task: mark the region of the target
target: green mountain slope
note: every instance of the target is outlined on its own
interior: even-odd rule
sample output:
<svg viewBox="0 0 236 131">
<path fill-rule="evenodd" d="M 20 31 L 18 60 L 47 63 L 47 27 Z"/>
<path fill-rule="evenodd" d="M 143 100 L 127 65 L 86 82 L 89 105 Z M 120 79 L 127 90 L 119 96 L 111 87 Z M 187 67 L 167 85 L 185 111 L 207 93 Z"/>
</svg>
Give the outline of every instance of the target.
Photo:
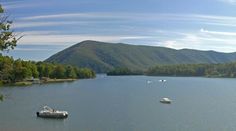
<svg viewBox="0 0 236 131">
<path fill-rule="evenodd" d="M 152 67 L 158 64 L 182 64 L 187 63 L 185 64 L 204 63 L 224 63 L 229 62 L 236 61 L 236 53 L 223 53 L 212 51 L 202 51 L 186 49 L 178 50 L 168 48 L 160 47 L 145 46 L 135 45 L 131 45 L 118 43 L 116 44 L 93 41 L 87 40 L 77 44 L 70 47 L 62 51 L 57 53 L 46 60 L 48 62 L 54 62 L 58 63 L 75 65 L 79 67 L 88 67 L 93 69 L 97 72 L 106 72 L 111 69 L 115 67 L 125 67 L 136 70 L 144 70 L 150 67 Z"/>
</svg>

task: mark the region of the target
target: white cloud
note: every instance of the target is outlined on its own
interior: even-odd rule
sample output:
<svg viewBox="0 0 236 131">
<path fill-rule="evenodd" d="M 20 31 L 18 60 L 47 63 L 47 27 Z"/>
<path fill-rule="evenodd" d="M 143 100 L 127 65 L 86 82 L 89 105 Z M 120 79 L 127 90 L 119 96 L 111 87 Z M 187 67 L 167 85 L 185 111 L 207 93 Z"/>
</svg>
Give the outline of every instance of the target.
<svg viewBox="0 0 236 131">
<path fill-rule="evenodd" d="M 200 29 L 200 32 L 210 34 L 219 35 L 232 36 L 236 36 L 236 32 L 227 32 L 215 31 L 211 31 L 203 29 Z"/>
<path fill-rule="evenodd" d="M 122 12 L 110 13 L 98 12 L 90 13 L 92 12 L 88 13 L 65 13 L 55 14 L 41 15 L 25 17 L 20 18 L 20 20 L 35 20 L 44 19 L 63 18 L 93 18 L 91 19 L 105 18 L 116 19 L 114 18 L 120 19 L 124 19 L 143 20 L 228 20 L 236 20 L 236 17 L 232 16 L 228 16 L 212 15 L 194 14 L 179 14 L 173 13 L 175 14 L 169 13 L 154 13 L 156 14 L 148 13 L 120 13 Z"/>
<path fill-rule="evenodd" d="M 236 27 L 236 23 L 234 21 L 231 23 L 222 23 L 224 22 L 218 23 L 214 23 L 206 22 L 203 24 L 210 25 L 220 26 L 231 27 Z"/>
<path fill-rule="evenodd" d="M 17 22 L 13 23 L 13 28 L 22 28 L 37 27 L 43 27 L 52 26 L 67 25 L 83 24 L 87 24 L 86 22 L 70 21 L 57 21 L 49 22 L 51 21 L 47 21 L 43 22 Z"/>
<path fill-rule="evenodd" d="M 219 0 L 219 1 L 231 4 L 234 4 L 232 5 L 236 4 L 236 0 Z"/>
<path fill-rule="evenodd" d="M 61 32 L 59 31 L 49 30 L 45 31 L 47 30 L 43 31 L 31 31 L 19 32 L 15 32 L 16 34 L 25 35 L 23 36 L 34 35 L 50 35 L 55 34 L 53 35 L 57 34 L 61 34 Z"/>
<path fill-rule="evenodd" d="M 54 31 L 48 31 L 48 32 L 52 32 L 53 35 L 48 34 L 47 35 L 47 31 L 36 32 L 32 31 L 30 32 L 26 32 L 27 35 L 20 40 L 18 44 L 35 45 L 64 45 L 69 46 L 82 41 L 87 40 L 94 40 L 108 42 L 125 42 L 125 44 L 127 40 L 133 40 L 144 41 L 143 44 L 150 45 L 155 45 L 167 47 L 177 49 L 181 49 L 185 48 L 203 50 L 213 50 L 223 52 L 235 52 L 236 50 L 236 39 L 235 34 L 232 34 L 229 32 L 210 31 L 205 29 L 200 29 L 200 31 L 192 32 L 179 32 L 163 31 L 159 32 L 158 37 L 150 36 L 135 36 L 109 35 L 111 36 L 103 35 L 90 35 L 68 34 L 60 34 L 60 32 Z M 168 37 L 164 36 L 168 35 Z"/>
<path fill-rule="evenodd" d="M 23 38 L 19 40 L 19 43 L 30 44 L 40 43 L 43 44 L 47 43 L 56 44 L 73 44 L 77 43 L 81 41 L 88 40 L 93 40 L 109 42 L 119 42 L 123 40 L 140 39 L 144 39 L 151 38 L 148 36 L 108 36 L 90 35 L 55 35 L 39 35 L 33 34 L 35 35 L 27 35 L 23 37 Z"/>
<path fill-rule="evenodd" d="M 116 18 L 119 16 L 116 16 L 111 13 L 66 13 L 62 14 L 58 14 L 44 15 L 40 15 L 34 16 L 24 17 L 19 20 L 33 20 L 46 19 L 61 18 L 82 18 L 80 17 L 85 18 L 94 18 L 92 19 L 97 18 Z"/>
<path fill-rule="evenodd" d="M 75 18 L 73 19 L 78 18 L 98 18 L 103 17 L 104 19 L 105 15 L 107 17 L 113 17 L 109 15 L 110 16 L 108 16 L 103 13 L 62 13 L 58 14 L 54 14 L 40 15 L 33 16 L 23 17 L 18 20 L 40 20 L 44 19 L 42 20 L 48 19 L 46 20 L 50 19 L 61 18 L 59 19 L 71 18 Z"/>
<path fill-rule="evenodd" d="M 183 47 L 179 47 L 181 46 L 176 42 L 178 41 L 170 40 L 166 40 L 168 41 L 163 41 L 162 44 L 166 47 L 171 48 L 180 49 Z M 159 42 L 159 44 L 160 44 L 160 43 Z"/>
<path fill-rule="evenodd" d="M 20 51 L 54 51 L 54 49 L 48 49 L 34 48 L 21 48 L 17 47 L 13 50 Z"/>
<path fill-rule="evenodd" d="M 23 1 L 8 1 L 6 2 L 1 2 L 2 6 L 3 4 L 4 9 L 9 10 L 9 9 L 13 9 L 24 8 L 22 9 L 27 8 L 31 8 L 38 7 L 43 5 L 43 2 L 39 3 L 40 2 L 32 3 L 29 2 L 27 3 Z"/>
<path fill-rule="evenodd" d="M 152 31 L 133 31 L 133 29 L 143 28 L 144 27 L 139 27 L 135 24 L 130 26 L 130 23 L 135 22 L 151 22 L 168 21 L 188 23 L 192 22 L 203 25 L 225 26 L 232 27 L 236 27 L 236 17 L 232 16 L 203 15 L 201 14 L 154 14 L 132 13 L 71 13 L 69 14 L 62 14 L 40 15 L 36 16 L 24 17 L 20 18 L 18 22 L 14 23 L 16 28 L 36 27 L 73 25 L 77 25 L 81 27 L 81 24 L 89 25 L 89 28 L 94 26 L 96 30 L 94 33 L 90 33 L 90 35 L 68 34 L 62 34 L 63 32 L 56 31 L 46 32 L 40 32 L 38 33 L 34 31 L 28 33 L 25 37 L 20 40 L 20 43 L 29 44 L 39 43 L 43 44 L 47 43 L 56 44 L 72 44 L 77 43 L 84 40 L 95 40 L 109 42 L 125 42 L 131 40 L 136 40 L 143 41 L 143 43 L 149 42 L 152 43 L 157 43 L 163 46 L 178 49 L 187 48 L 205 50 L 214 50 L 218 51 L 231 52 L 236 51 L 236 48 L 231 48 L 236 46 L 236 32 L 216 31 L 212 31 L 204 29 L 197 30 L 193 31 L 187 31 L 184 28 L 182 32 L 175 31 L 161 30 L 156 30 L 155 28 L 145 27 L 146 30 L 148 28 Z M 132 29 L 128 29 L 129 31 L 125 32 L 126 35 L 120 35 L 123 33 L 111 33 L 117 35 L 96 35 L 98 30 L 104 32 L 104 25 L 98 25 L 98 22 L 110 22 L 112 27 L 113 26 L 112 30 L 118 29 L 127 29 L 127 27 L 132 26 Z M 148 36 L 142 35 L 137 35 L 137 32 L 144 34 L 148 32 L 151 35 L 159 36 L 157 37 Z M 126 19 L 129 23 L 125 23 Z M 118 28 L 122 26 L 126 28 Z"/>
<path fill-rule="evenodd" d="M 164 35 L 169 34 L 181 34 L 176 37 L 170 36 L 169 37 L 169 38 L 161 40 L 160 42 L 157 42 L 157 45 L 171 48 L 178 49 L 185 49 L 183 48 L 202 50 L 213 50 L 221 52 L 236 52 L 236 39 L 235 35 L 236 35 L 234 32 L 225 32 L 215 31 L 211 31 L 204 29 L 200 29 L 200 31 L 186 33 L 178 32 L 170 32 L 166 31 Z"/>
<path fill-rule="evenodd" d="M 223 26 L 235 27 L 236 25 L 236 17 L 232 16 L 223 16 L 213 15 L 191 14 L 181 14 L 161 13 L 157 14 L 133 13 L 102 13 L 97 12 L 95 13 L 66 13 L 58 14 L 44 15 L 40 15 L 25 17 L 18 18 L 15 24 L 17 28 L 32 27 L 54 26 L 75 24 L 73 25 L 85 24 L 94 25 L 102 22 L 102 23 L 117 24 L 123 25 L 128 24 L 124 22 L 149 22 L 161 21 L 186 22 L 191 22 L 208 25 Z"/>
</svg>

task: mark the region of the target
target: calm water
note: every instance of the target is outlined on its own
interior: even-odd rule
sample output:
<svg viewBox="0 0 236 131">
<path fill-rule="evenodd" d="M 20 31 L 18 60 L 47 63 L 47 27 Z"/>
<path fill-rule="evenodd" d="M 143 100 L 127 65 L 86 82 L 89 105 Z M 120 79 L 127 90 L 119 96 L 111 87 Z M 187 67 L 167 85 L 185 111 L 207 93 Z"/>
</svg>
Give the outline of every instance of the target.
<svg viewBox="0 0 236 131">
<path fill-rule="evenodd" d="M 0 103 L 0 131 L 40 131 L 44 130 L 51 131 L 75 131 L 77 130 L 86 131 L 160 131 L 231 131 L 236 130 L 236 79 L 200 78 L 188 77 L 190 78 L 178 77 L 158 77 L 136 76 L 117 76 L 111 77 L 99 75 L 96 79 L 86 80 L 81 80 L 70 83 L 60 83 L 54 84 L 36 85 L 28 87 L 0 88 L 1 92 L 5 94 L 7 98 L 5 101 Z M 57 109 L 66 110 L 69 112 L 69 117 L 63 120 L 47 119 L 37 118 L 35 114 L 43 105 L 48 105 Z M 159 100 L 163 97 L 168 97 L 174 100 L 172 104 L 168 105 L 159 103 Z M 164 83 L 159 82 L 158 79 L 165 79 L 168 81 Z M 153 83 L 146 84 L 149 79 Z"/>
</svg>

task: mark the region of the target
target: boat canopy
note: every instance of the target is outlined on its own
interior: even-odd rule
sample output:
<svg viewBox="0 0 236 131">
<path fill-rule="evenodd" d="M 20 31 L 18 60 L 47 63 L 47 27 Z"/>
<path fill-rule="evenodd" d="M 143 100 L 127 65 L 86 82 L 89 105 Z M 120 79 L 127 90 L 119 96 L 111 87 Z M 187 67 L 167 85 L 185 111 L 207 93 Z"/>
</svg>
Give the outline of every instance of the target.
<svg viewBox="0 0 236 131">
<path fill-rule="evenodd" d="M 53 111 L 53 109 L 48 106 L 44 106 L 43 109 L 49 111 Z"/>
</svg>

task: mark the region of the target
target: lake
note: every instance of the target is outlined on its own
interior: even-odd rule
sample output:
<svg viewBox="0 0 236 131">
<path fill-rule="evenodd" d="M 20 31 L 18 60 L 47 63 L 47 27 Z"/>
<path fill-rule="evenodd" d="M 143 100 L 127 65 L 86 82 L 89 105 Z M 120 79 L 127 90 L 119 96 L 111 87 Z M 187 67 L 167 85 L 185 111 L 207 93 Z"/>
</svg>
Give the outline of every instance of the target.
<svg viewBox="0 0 236 131">
<path fill-rule="evenodd" d="M 231 131 L 236 130 L 236 79 L 210 78 L 188 77 L 161 77 L 139 76 L 110 76 L 98 75 L 96 79 L 80 80 L 69 83 L 63 83 L 36 85 L 25 87 L 6 87 L 0 88 L 1 92 L 6 95 L 6 99 L 0 103 L 0 131 L 6 131 L 74 131 L 78 130 L 85 131 L 221 131 L 226 130 Z M 69 111 L 69 118 L 60 120 L 37 118 L 36 114 L 45 104 L 56 109 Z M 163 104 L 158 101 L 164 97 L 168 97 L 173 100 L 172 104 Z M 160 79 L 166 79 L 166 82 L 159 82 Z M 148 83 L 147 81 L 153 81 Z"/>
</svg>

